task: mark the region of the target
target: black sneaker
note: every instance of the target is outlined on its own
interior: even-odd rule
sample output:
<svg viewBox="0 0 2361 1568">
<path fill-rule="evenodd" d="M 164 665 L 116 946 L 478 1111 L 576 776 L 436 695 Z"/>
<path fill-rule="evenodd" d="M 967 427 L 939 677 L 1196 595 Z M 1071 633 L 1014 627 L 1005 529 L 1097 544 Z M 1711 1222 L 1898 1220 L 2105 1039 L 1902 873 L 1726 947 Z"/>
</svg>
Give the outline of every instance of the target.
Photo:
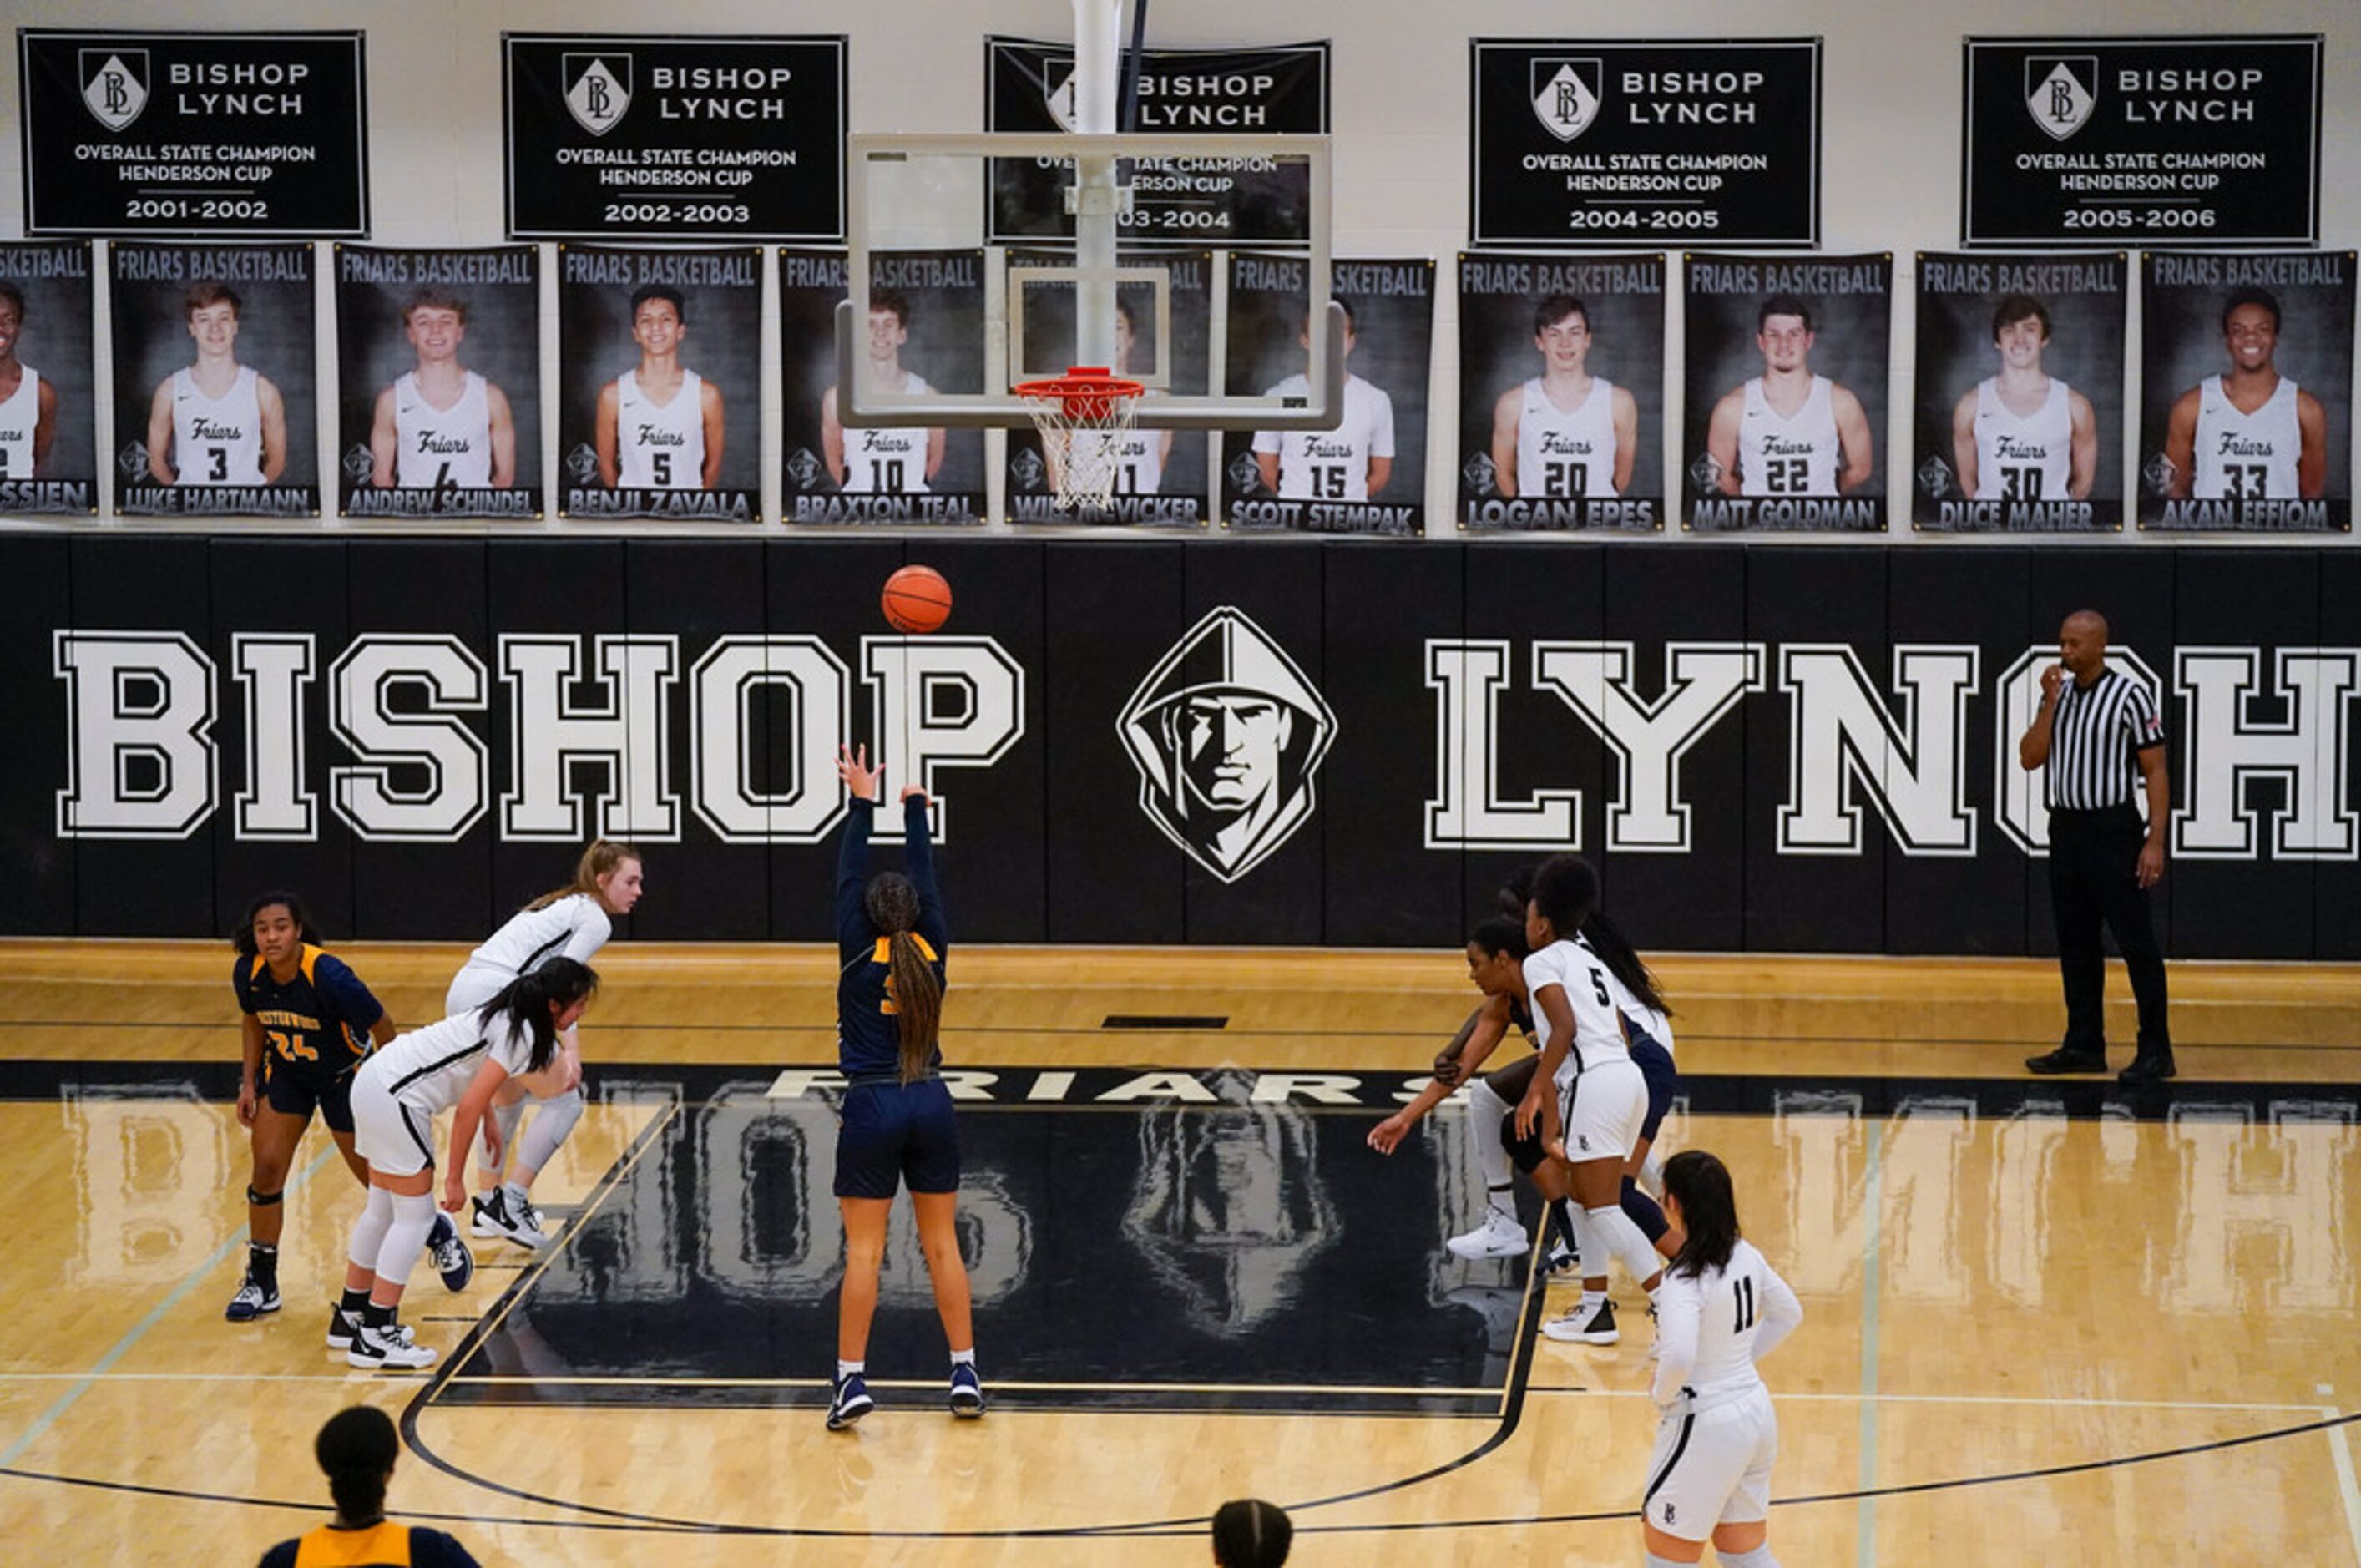
<svg viewBox="0 0 2361 1568">
<path fill-rule="evenodd" d="M 360 1325 L 357 1317 L 348 1313 L 340 1306 L 333 1306 L 331 1312 L 331 1318 L 325 1339 L 327 1349 L 350 1351 L 357 1336 Z"/>
<path fill-rule="evenodd" d="M 2053 1052 L 2025 1059 L 2027 1070 L 2039 1075 L 2103 1073 L 2106 1069 L 2105 1053 L 2073 1049 L 2062 1047 Z"/>
<path fill-rule="evenodd" d="M 2177 1077 L 2177 1069 L 2172 1057 L 2167 1053 L 2139 1055 L 2117 1074 L 2118 1083 L 2135 1086 L 2163 1081 Z"/>
<path fill-rule="evenodd" d="M 281 1301 L 275 1280 L 259 1280 L 249 1271 L 225 1310 L 225 1320 L 235 1322 L 250 1321 L 265 1314 L 280 1310 Z"/>
<path fill-rule="evenodd" d="M 836 1380 L 825 1423 L 830 1431 L 843 1430 L 851 1426 L 874 1408 L 874 1401 L 866 1389 L 864 1379 L 861 1374 L 852 1372 Z"/>
</svg>

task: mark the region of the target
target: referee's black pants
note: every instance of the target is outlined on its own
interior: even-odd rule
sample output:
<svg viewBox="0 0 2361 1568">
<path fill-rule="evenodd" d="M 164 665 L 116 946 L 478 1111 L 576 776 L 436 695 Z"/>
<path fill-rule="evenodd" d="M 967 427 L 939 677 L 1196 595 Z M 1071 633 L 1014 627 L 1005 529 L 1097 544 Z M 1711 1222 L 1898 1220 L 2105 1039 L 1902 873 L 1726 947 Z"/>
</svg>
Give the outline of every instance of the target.
<svg viewBox="0 0 2361 1568">
<path fill-rule="evenodd" d="M 2146 831 L 2136 809 L 2128 803 L 2099 810 L 2053 810 L 2049 819 L 2049 872 L 2052 905 L 2068 1016 L 2063 1049 L 2103 1057 L 2105 1049 L 2103 1013 L 2104 961 L 2102 925 L 2112 931 L 2127 969 L 2137 1008 L 2139 1057 L 2169 1056 L 2166 970 L 2152 927 L 2147 893 L 2137 883 L 2136 865 Z"/>
</svg>

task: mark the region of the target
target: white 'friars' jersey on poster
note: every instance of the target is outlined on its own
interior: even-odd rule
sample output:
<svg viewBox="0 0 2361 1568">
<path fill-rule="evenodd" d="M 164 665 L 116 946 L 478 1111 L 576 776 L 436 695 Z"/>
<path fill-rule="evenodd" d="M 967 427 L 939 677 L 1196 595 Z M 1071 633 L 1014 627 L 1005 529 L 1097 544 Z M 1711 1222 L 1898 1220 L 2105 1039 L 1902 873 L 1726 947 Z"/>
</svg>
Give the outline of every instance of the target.
<svg viewBox="0 0 2361 1568">
<path fill-rule="evenodd" d="M 695 371 L 684 371 L 682 383 L 668 403 L 657 404 L 640 388 L 635 368 L 619 377 L 617 434 L 620 484 L 628 488 L 700 489 L 705 455 L 701 398 L 702 378 Z M 853 433 L 847 432 L 848 477 Z"/>
<path fill-rule="evenodd" d="M 261 469 L 262 440 L 257 372 L 250 367 L 241 367 L 228 393 L 216 400 L 199 389 L 188 367 L 174 371 L 172 382 L 174 433 L 173 460 L 177 485 L 261 485 L 266 482 Z"/>
<path fill-rule="evenodd" d="M 39 416 L 39 377 L 31 367 L 21 367 L 21 381 L 16 393 L 0 404 L 0 479 L 21 479 L 32 476 L 34 469 L 34 442 Z"/>
<path fill-rule="evenodd" d="M 840 489 L 844 493 L 929 494 L 925 469 L 930 430 L 920 427 L 843 428 L 844 477 Z M 935 389 L 914 371 L 906 372 L 902 393 L 917 396 Z"/>
<path fill-rule="evenodd" d="M 1115 437 L 1101 432 L 1079 431 L 1071 433 L 1070 452 L 1087 462 L 1105 453 L 1108 441 L 1121 442 L 1115 457 L 1115 471 L 1112 495 L 1155 495 L 1161 487 L 1161 432 L 1134 429 Z"/>
<path fill-rule="evenodd" d="M 1760 377 L 1746 381 L 1739 444 L 1741 494 L 1747 497 L 1825 496 L 1838 494 L 1839 439 L 1832 410 L 1832 381 L 1814 375 L 1804 404 L 1792 418 L 1783 417 L 1769 403 Z"/>
<path fill-rule="evenodd" d="M 1282 499 L 1359 502 L 1367 501 L 1367 469 L 1371 459 L 1395 456 L 1393 415 L 1389 396 L 1358 375 L 1348 375 L 1343 395 L 1344 418 L 1335 431 L 1257 432 L 1252 450 L 1279 455 L 1279 494 Z M 1269 389 L 1266 397 L 1310 399 L 1308 377 L 1295 374 Z"/>
<path fill-rule="evenodd" d="M 412 371 L 407 371 L 394 384 L 396 439 L 395 477 L 398 487 L 483 488 L 491 485 L 492 444 L 487 382 L 478 372 L 465 371 L 461 397 L 447 410 L 435 408 L 424 396 Z"/>
<path fill-rule="evenodd" d="M 2251 414 L 2240 411 L 2228 399 L 2218 373 L 2202 381 L 2194 447 L 2193 497 L 2202 499 L 2299 499 L 2301 439 L 2298 415 L 2298 383 L 2283 376 L 2269 400 Z"/>
<path fill-rule="evenodd" d="M 1593 376 L 1590 395 L 1573 411 L 1561 411 L 1549 398 L 1539 377 L 1525 382 L 1518 425 L 1516 483 L 1520 499 L 1575 499 L 1615 494 L 1613 480 L 1617 445 L 1613 415 L 1614 386 L 1605 378 Z"/>
<path fill-rule="evenodd" d="M 2033 415 L 2020 419 L 2002 400 L 1996 377 L 1979 383 L 1974 424 L 1977 455 L 1977 500 L 2037 501 L 2067 499 L 2070 485 L 2072 436 L 2070 387 L 2060 379 L 2051 377 L 2044 402 Z"/>
</svg>

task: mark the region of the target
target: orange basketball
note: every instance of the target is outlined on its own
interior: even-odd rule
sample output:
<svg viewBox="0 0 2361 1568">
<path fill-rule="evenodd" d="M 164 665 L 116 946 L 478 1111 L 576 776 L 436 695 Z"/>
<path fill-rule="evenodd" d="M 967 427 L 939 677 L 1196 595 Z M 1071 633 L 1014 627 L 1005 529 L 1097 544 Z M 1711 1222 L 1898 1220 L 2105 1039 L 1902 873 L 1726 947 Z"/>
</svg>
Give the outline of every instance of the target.
<svg viewBox="0 0 2361 1568">
<path fill-rule="evenodd" d="M 922 634 L 938 630 L 947 620 L 952 606 L 952 593 L 945 578 L 931 567 L 915 565 L 900 567 L 886 579 L 882 595 L 882 608 L 885 620 L 896 630 L 906 634 Z"/>
</svg>

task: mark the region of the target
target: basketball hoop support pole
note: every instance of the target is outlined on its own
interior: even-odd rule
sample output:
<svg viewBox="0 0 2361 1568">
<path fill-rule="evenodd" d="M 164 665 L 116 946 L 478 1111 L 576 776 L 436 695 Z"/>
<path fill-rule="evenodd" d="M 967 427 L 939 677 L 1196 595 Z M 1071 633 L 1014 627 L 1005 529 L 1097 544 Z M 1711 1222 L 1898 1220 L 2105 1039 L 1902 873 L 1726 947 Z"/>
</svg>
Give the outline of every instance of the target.
<svg viewBox="0 0 2361 1568">
<path fill-rule="evenodd" d="M 1077 364 L 1115 367 L 1115 284 L 1110 273 L 1116 264 L 1119 193 L 1116 184 L 1116 161 L 1113 157 L 1087 156 L 1077 159 L 1075 198 L 1076 265 L 1081 271 L 1075 298 Z M 1106 135 L 1117 131 L 1120 0 L 1073 0 L 1075 32 L 1075 129 L 1083 135 Z"/>
</svg>

